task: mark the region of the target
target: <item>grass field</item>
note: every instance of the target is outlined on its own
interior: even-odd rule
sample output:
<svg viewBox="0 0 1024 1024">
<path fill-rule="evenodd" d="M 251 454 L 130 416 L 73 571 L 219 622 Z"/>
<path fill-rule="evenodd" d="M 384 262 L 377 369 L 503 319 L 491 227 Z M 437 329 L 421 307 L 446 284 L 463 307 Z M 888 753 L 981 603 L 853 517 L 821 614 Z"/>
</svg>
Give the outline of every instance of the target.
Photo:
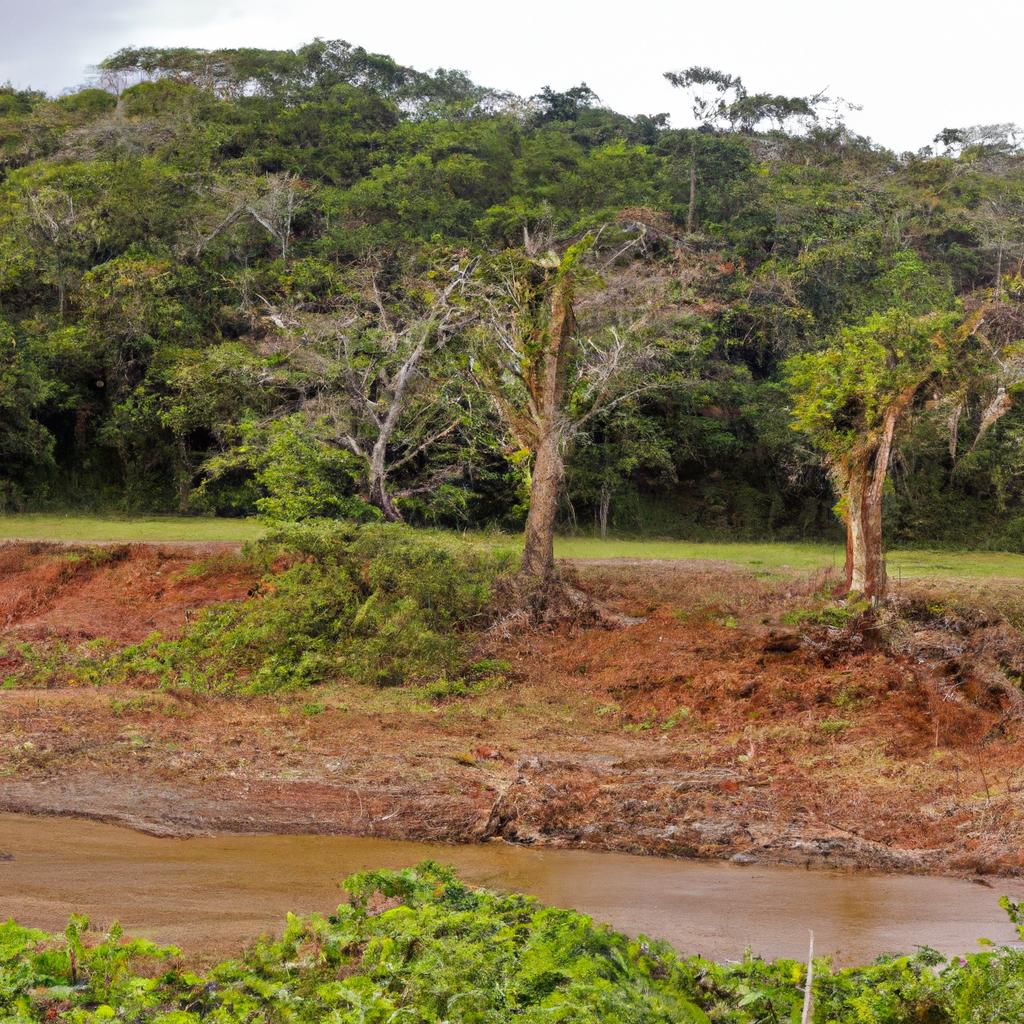
<svg viewBox="0 0 1024 1024">
<path fill-rule="evenodd" d="M 217 541 L 242 542 L 258 538 L 264 530 L 256 520 L 173 517 L 124 518 L 95 516 L 27 514 L 0 517 L 0 541 L 14 539 L 95 542 L 191 541 L 200 543 Z M 732 562 L 756 570 L 792 569 L 807 570 L 842 565 L 844 553 L 840 546 L 817 543 L 690 542 L 686 541 L 600 539 L 584 537 L 562 537 L 557 541 L 556 554 L 565 558 L 704 559 Z M 927 576 L 1024 578 L 1024 555 L 996 552 L 905 550 L 888 553 L 890 576 L 909 578 Z"/>
<path fill-rule="evenodd" d="M 132 518 L 74 515 L 27 514 L 0 516 L 0 541 L 13 539 L 57 541 L 108 542 L 186 541 L 197 542 L 235 541 L 240 542 L 256 539 L 264 530 L 255 520 L 165 516 Z"/>
<path fill-rule="evenodd" d="M 702 542 L 610 539 L 605 542 L 595 538 L 560 538 L 557 545 L 558 556 L 567 558 L 706 559 L 734 562 L 755 570 L 789 569 L 808 570 L 832 566 L 842 568 L 845 552 L 841 546 L 817 543 L 747 542 Z M 1024 577 L 1024 555 L 1010 553 L 915 549 L 891 551 L 887 556 L 890 577 L 952 576 L 963 577 Z"/>
</svg>

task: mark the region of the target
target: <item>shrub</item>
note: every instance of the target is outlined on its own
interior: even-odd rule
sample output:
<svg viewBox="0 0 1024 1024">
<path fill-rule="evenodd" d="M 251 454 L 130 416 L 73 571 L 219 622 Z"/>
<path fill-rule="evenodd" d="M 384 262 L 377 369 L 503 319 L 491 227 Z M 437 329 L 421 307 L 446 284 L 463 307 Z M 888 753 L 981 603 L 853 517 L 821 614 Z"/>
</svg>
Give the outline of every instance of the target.
<svg viewBox="0 0 1024 1024">
<path fill-rule="evenodd" d="M 510 554 L 461 540 L 393 524 L 353 524 L 311 521 L 283 527 L 259 543 L 252 553 L 269 567 L 257 591 L 248 599 L 211 608 L 194 621 L 179 639 L 167 640 L 155 635 L 113 659 L 120 674 L 148 675 L 163 683 L 226 691 L 265 692 L 299 688 L 339 677 L 383 685 L 458 679 L 471 670 L 469 651 L 474 635 L 486 621 L 492 582 L 510 563 Z"/>
</svg>

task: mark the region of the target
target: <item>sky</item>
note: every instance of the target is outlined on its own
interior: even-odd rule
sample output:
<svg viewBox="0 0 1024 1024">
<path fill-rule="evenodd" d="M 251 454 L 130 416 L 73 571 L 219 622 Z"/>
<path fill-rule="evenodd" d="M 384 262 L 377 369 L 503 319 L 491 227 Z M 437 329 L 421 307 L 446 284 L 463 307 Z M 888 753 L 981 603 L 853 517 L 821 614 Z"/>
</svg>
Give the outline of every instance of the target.
<svg viewBox="0 0 1024 1024">
<path fill-rule="evenodd" d="M 357 0 L 0 0 L 0 80 L 57 93 L 87 82 L 91 64 L 127 45 L 248 46 L 291 49 L 316 37 L 344 39 L 424 70 L 436 67 L 460 68 L 481 84 L 530 96 L 546 85 L 562 90 L 585 80 L 606 105 L 627 114 L 669 112 L 675 127 L 691 123 L 685 98 L 662 78 L 663 71 L 702 64 L 740 75 L 750 91 L 806 95 L 824 90 L 863 108 L 845 115 L 852 128 L 897 151 L 919 149 L 944 127 L 1024 121 L 1024 100 L 1018 79 L 1024 24 L 1024 5 L 1016 0 L 977 0 L 954 7 L 951 0 L 732 0 L 714 3 L 679 0 L 504 0 Z"/>
</svg>

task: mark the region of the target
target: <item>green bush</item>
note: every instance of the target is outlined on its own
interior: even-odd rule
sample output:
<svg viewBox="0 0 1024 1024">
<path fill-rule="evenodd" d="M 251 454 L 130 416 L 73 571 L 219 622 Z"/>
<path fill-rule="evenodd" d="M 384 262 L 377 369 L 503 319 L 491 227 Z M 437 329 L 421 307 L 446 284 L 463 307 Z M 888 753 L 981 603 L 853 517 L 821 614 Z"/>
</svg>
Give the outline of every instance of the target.
<svg viewBox="0 0 1024 1024">
<path fill-rule="evenodd" d="M 449 870 L 427 861 L 414 869 L 360 873 L 344 882 L 352 900 L 329 918 L 289 916 L 281 940 L 259 942 L 240 957 L 199 975 L 168 959 L 179 951 L 124 939 L 117 927 L 94 946 L 86 943 L 86 919 L 74 918 L 63 938 L 9 924 L 0 925 L 0 1020 L 7 1024 L 41 1024 L 57 1020 L 86 1024 L 114 1020 L 155 1024 L 321 1024 L 383 1024 L 387 1022 L 483 1024 L 559 1022 L 577 1024 L 757 1024 L 799 1021 L 806 967 L 792 960 L 769 962 L 752 957 L 724 965 L 697 958 L 681 959 L 665 942 L 626 938 L 574 911 L 548 908 L 530 897 L 469 889 Z M 952 960 L 925 948 L 910 956 L 882 958 L 867 967 L 834 971 L 825 959 L 815 961 L 813 1020 L 819 1024 L 992 1024 L 1024 1020 L 1024 950 L 992 948 Z"/>
<path fill-rule="evenodd" d="M 168 641 L 156 634 L 102 666 L 121 675 L 147 675 L 164 684 L 249 693 L 294 689 L 340 677 L 382 685 L 453 680 L 474 672 L 468 652 L 475 633 L 485 624 L 493 580 L 510 565 L 510 553 L 395 524 L 352 524 L 310 521 L 281 528 L 257 544 L 252 553 L 269 567 L 259 587 L 248 599 L 211 608 L 194 621 L 180 638 Z"/>
<path fill-rule="evenodd" d="M 821 608 L 803 608 L 789 611 L 782 614 L 779 621 L 784 625 L 801 625 L 805 624 L 843 629 L 854 624 L 870 610 L 870 603 L 863 601 L 853 601 L 845 604 L 830 603 Z"/>
</svg>

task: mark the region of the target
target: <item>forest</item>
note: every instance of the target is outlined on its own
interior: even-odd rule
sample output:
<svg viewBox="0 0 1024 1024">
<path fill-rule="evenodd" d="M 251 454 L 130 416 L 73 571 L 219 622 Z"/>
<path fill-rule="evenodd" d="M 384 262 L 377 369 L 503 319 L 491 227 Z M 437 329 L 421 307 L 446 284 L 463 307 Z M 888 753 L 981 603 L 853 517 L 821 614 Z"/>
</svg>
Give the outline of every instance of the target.
<svg viewBox="0 0 1024 1024">
<path fill-rule="evenodd" d="M 1023 415 L 1013 398 L 1024 377 L 1024 142 L 1014 125 L 936 126 L 935 143 L 918 153 L 892 153 L 846 127 L 843 104 L 826 96 L 751 94 L 736 75 L 703 67 L 662 70 L 690 101 L 697 128 L 672 128 L 665 114 L 625 116 L 607 108 L 586 84 L 524 98 L 477 84 L 456 70 L 416 70 L 344 42 L 317 40 L 294 51 L 126 48 L 101 62 L 90 85 L 57 97 L 7 86 L 0 99 L 0 512 L 65 509 L 396 521 L 444 527 L 522 529 L 531 500 L 560 530 L 692 538 L 818 539 L 840 537 L 843 519 L 852 542 L 1024 549 Z M 870 594 L 881 568 L 865 553 L 852 589 Z"/>
</svg>

